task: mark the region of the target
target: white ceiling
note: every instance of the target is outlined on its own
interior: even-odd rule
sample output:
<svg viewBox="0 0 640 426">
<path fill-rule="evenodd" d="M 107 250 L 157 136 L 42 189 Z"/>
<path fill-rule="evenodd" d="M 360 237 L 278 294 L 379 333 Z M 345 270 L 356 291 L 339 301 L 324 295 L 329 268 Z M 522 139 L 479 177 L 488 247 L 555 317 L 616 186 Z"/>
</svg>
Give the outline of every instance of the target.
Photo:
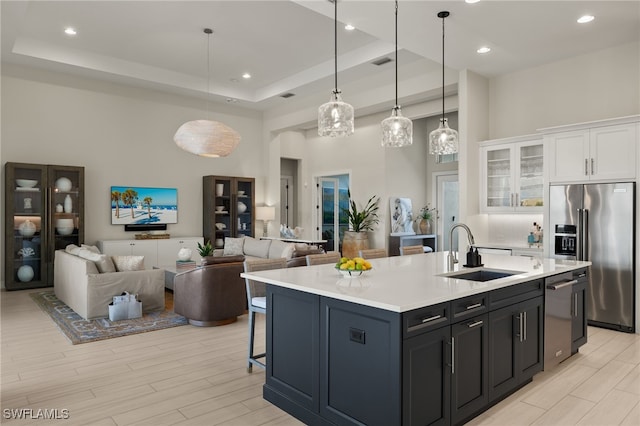
<svg viewBox="0 0 640 426">
<path fill-rule="evenodd" d="M 327 100 L 333 87 L 334 53 L 333 4 L 326 0 L 302 1 L 212 1 L 13 1 L 1 0 L 2 61 L 30 65 L 42 68 L 200 97 L 205 96 L 208 87 L 215 101 L 232 101 L 239 106 L 260 110 L 287 103 L 280 94 L 293 93 L 297 98 L 322 94 Z M 482 1 L 472 5 L 462 1 L 399 0 L 399 80 L 414 78 L 424 73 L 440 73 L 442 22 L 436 15 L 439 10 L 449 10 L 452 14 L 446 21 L 446 66 L 456 70 L 466 69 L 491 77 L 634 41 L 640 40 L 640 1 Z M 349 88 L 378 87 L 379 82 L 394 79 L 394 62 L 381 66 L 371 65 L 372 61 L 387 56 L 394 58 L 394 1 L 341 0 L 338 4 L 339 87 L 346 92 Z M 207 69 L 207 37 L 202 31 L 209 26 L 214 32 L 210 39 L 210 78 Z M 576 24 L 577 17 L 589 13 L 597 17 L 591 24 Z M 63 28 L 73 26 L 79 32 L 74 38 L 64 35 Z M 479 56 L 475 50 L 482 45 L 491 46 L 491 53 Z M 348 33 L 342 26 L 349 21 L 358 29 Z M 249 71 L 253 77 L 245 81 L 240 75 Z"/>
</svg>

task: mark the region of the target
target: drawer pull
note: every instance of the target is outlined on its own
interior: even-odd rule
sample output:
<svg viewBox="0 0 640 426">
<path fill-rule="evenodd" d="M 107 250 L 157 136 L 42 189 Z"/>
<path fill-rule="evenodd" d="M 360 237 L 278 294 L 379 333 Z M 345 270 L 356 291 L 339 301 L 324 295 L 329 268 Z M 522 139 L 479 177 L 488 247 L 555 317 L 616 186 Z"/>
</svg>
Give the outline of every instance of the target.
<svg viewBox="0 0 640 426">
<path fill-rule="evenodd" d="M 441 315 L 436 315 L 431 317 L 425 318 L 424 317 L 421 321 L 423 324 L 429 322 L 433 321 L 437 319 L 441 318 Z"/>
<path fill-rule="evenodd" d="M 549 285 L 548 284 L 547 289 L 552 290 L 557 290 L 577 284 L 577 280 L 570 280 L 572 281 L 568 281 L 561 284 L 555 284 Z"/>
<path fill-rule="evenodd" d="M 483 306 L 482 303 L 475 303 L 477 304 L 473 304 L 466 307 L 466 310 L 469 310 L 477 308 Z"/>
<path fill-rule="evenodd" d="M 483 324 L 483 322 L 484 321 L 480 320 L 478 321 L 477 321 L 473 323 L 468 324 L 468 328 L 472 328 Z"/>
</svg>

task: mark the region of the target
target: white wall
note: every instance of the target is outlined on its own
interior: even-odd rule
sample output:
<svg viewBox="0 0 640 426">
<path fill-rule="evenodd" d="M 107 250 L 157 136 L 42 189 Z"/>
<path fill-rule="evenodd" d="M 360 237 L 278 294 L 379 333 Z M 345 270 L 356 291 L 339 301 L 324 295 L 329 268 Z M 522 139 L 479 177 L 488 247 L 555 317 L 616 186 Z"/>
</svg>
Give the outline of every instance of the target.
<svg viewBox="0 0 640 426">
<path fill-rule="evenodd" d="M 211 118 L 224 122 L 239 131 L 242 137 L 241 145 L 229 157 L 217 159 L 199 157 L 182 151 L 173 142 L 173 134 L 183 122 L 205 117 L 206 102 L 150 91 L 30 69 L 2 65 L 2 113 L 1 146 L 2 162 L 16 162 L 85 166 L 85 236 L 88 244 L 100 239 L 134 238 L 132 232 L 125 233 L 122 226 L 110 225 L 110 185 L 178 187 L 179 224 L 167 226 L 171 236 L 202 235 L 202 175 L 224 175 L 256 177 L 258 203 L 263 200 L 266 164 L 261 141 L 262 121 L 261 114 L 210 105 Z"/>
<path fill-rule="evenodd" d="M 490 133 L 489 138 L 493 139 L 530 134 L 541 128 L 640 114 L 640 42 L 628 44 L 579 56 L 494 78 L 490 82 Z"/>
</svg>

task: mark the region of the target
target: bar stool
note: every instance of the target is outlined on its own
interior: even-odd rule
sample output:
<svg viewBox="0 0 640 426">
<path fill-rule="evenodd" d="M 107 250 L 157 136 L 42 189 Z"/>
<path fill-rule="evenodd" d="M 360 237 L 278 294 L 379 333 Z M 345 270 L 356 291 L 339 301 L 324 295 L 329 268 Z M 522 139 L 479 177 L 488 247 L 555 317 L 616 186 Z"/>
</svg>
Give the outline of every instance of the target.
<svg viewBox="0 0 640 426">
<path fill-rule="evenodd" d="M 339 251 L 329 251 L 329 252 L 321 254 L 306 255 L 307 266 L 323 264 L 336 263 L 340 260 L 341 257 Z"/>
<path fill-rule="evenodd" d="M 424 249 L 423 246 L 419 245 L 416 245 L 412 246 L 406 246 L 400 247 L 400 253 L 401 255 L 422 254 L 424 253 Z"/>
<path fill-rule="evenodd" d="M 359 251 L 359 256 L 365 259 L 371 259 L 388 257 L 385 249 L 364 249 Z"/>
<path fill-rule="evenodd" d="M 266 368 L 266 364 L 257 360 L 260 358 L 264 358 L 267 353 L 254 354 L 255 320 L 255 314 L 258 313 L 266 314 L 266 284 L 245 278 L 249 318 L 249 340 L 248 363 L 247 372 L 252 372 L 252 366 L 256 365 L 262 368 Z M 253 272 L 287 268 L 286 258 L 277 258 L 273 259 L 244 260 L 244 272 Z"/>
</svg>

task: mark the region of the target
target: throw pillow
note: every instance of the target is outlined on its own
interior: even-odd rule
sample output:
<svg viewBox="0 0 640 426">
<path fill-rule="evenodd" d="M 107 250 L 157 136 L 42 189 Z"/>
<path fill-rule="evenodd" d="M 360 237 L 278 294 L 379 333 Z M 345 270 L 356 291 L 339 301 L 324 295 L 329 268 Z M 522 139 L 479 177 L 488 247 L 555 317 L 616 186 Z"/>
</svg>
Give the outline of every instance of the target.
<svg viewBox="0 0 640 426">
<path fill-rule="evenodd" d="M 79 255 L 79 251 L 81 248 L 74 244 L 70 244 L 66 246 L 65 251 L 70 254 L 77 256 Z"/>
<path fill-rule="evenodd" d="M 224 241 L 224 247 L 223 254 L 224 256 L 233 255 L 240 255 L 244 254 L 243 251 L 244 238 L 233 238 L 227 237 Z"/>
<path fill-rule="evenodd" d="M 94 253 L 101 254 L 100 249 L 99 251 L 98 247 L 90 245 L 81 244 L 81 248 L 83 248 L 93 252 Z"/>
<path fill-rule="evenodd" d="M 283 257 L 287 259 L 291 259 L 295 245 L 292 243 L 288 243 L 278 240 L 273 240 L 269 248 L 269 252 L 268 256 L 270 259 Z"/>
<path fill-rule="evenodd" d="M 120 272 L 125 271 L 131 271 L 144 270 L 144 256 L 124 256 L 111 256 L 112 261 L 115 265 L 116 271 Z"/>
<path fill-rule="evenodd" d="M 260 240 L 250 237 L 244 237 L 244 246 L 243 250 L 245 255 L 250 256 L 262 258 L 267 258 L 269 255 L 270 248 L 272 241 L 270 240 Z"/>
<path fill-rule="evenodd" d="M 78 256 L 87 260 L 94 262 L 97 268 L 100 273 L 116 272 L 115 266 L 110 258 L 106 255 L 100 254 L 84 248 L 78 248 Z"/>
</svg>

